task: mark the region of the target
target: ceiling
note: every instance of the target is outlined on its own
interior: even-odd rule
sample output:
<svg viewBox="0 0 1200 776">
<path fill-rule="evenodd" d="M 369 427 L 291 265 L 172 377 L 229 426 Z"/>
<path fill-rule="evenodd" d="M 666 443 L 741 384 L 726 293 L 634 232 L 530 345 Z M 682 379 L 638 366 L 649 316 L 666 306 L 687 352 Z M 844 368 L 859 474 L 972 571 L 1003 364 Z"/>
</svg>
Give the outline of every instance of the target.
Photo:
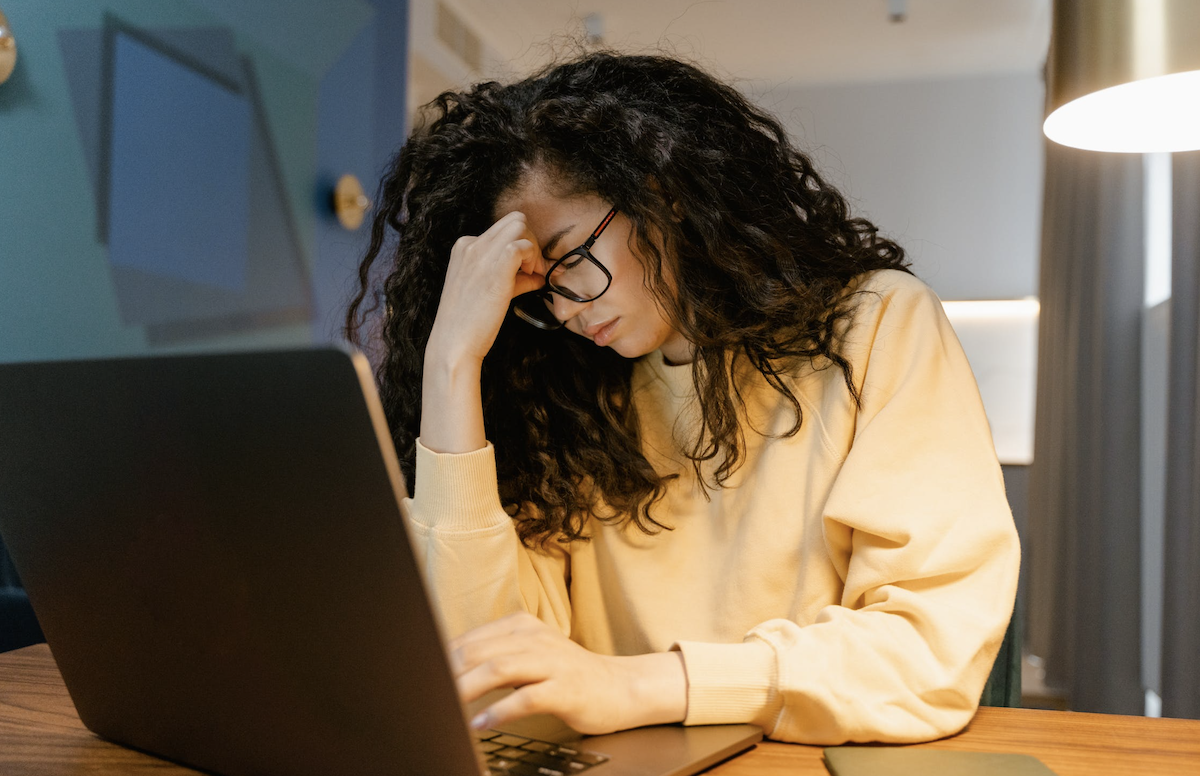
<svg viewBox="0 0 1200 776">
<path fill-rule="evenodd" d="M 584 16 L 598 14 L 605 44 L 625 50 L 662 50 L 679 54 L 727 78 L 765 86 L 947 78 L 994 73 L 1038 72 L 1042 67 L 1049 40 L 1051 0 L 444 0 L 483 40 L 496 58 L 488 77 L 511 75 L 532 69 L 582 38 Z M 889 21 L 889 9 L 898 5 L 906 12 L 904 22 Z"/>
</svg>

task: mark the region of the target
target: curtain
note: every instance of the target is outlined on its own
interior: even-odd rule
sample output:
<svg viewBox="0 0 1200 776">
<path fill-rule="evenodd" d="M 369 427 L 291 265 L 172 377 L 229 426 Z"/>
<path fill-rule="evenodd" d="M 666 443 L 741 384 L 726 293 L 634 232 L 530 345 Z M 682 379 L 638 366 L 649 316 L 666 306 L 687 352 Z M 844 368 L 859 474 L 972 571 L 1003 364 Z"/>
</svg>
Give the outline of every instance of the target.
<svg viewBox="0 0 1200 776">
<path fill-rule="evenodd" d="M 1200 336 L 1200 152 L 1175 154 L 1172 167 L 1173 193 L 1173 248 L 1170 357 L 1169 367 L 1165 528 L 1162 675 L 1163 716 L 1200 718 L 1200 432 Z"/>
<path fill-rule="evenodd" d="M 1047 141 L 1042 233 L 1037 400 L 1034 461 L 1030 470 L 1030 514 L 1026 559 L 1029 576 L 1028 647 L 1045 661 L 1047 686 L 1066 689 L 1073 710 L 1141 714 L 1145 702 L 1140 680 L 1140 367 L 1144 273 L 1143 250 L 1142 159 L 1139 155 L 1103 154 L 1066 148 Z"/>
</svg>

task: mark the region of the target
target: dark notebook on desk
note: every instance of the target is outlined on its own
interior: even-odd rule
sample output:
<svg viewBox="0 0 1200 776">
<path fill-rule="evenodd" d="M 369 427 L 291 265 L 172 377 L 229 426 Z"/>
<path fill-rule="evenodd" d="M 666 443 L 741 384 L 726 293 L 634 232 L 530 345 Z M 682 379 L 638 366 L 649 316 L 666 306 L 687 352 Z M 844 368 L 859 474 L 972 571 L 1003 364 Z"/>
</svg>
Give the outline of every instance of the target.
<svg viewBox="0 0 1200 776">
<path fill-rule="evenodd" d="M 831 776 L 1055 776 L 1054 772 L 1034 756 L 1011 753 L 968 752 L 889 746 L 833 746 L 824 750 L 824 759 Z"/>
<path fill-rule="evenodd" d="M 479 745 L 469 731 L 400 513 L 404 485 L 368 366 L 362 355 L 337 348 L 297 351 L 0 365 L 0 527 L 81 718 L 90 729 L 113 741 L 220 774 L 475 776 L 482 751 L 513 774 L 585 771 L 590 776 L 692 774 L 753 745 L 762 733 L 752 726 L 657 727 L 583 739 L 552 719 L 533 720 Z"/>
</svg>

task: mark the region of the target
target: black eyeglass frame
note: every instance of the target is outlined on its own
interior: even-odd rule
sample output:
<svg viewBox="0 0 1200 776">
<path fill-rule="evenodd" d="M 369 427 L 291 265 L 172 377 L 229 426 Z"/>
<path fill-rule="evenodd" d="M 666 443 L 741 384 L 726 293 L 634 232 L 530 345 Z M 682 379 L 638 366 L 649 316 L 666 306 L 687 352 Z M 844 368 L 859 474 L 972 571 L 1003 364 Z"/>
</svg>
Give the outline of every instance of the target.
<svg viewBox="0 0 1200 776">
<path fill-rule="evenodd" d="M 591 248 L 619 211 L 614 206 L 583 244 L 567 252 L 553 263 L 545 275 L 547 281 L 541 289 L 526 294 L 514 301 L 513 312 L 522 320 L 540 329 L 551 330 L 561 328 L 563 324 L 559 322 L 553 324 L 539 319 L 521 309 L 522 300 L 526 299 L 535 300 L 539 303 L 544 303 L 551 293 L 556 293 L 574 302 L 583 303 L 593 301 L 606 293 L 611 284 L 612 276 L 605 266 L 591 254 Z M 576 255 L 589 261 L 601 270 L 606 278 L 605 287 L 598 293 L 587 297 L 574 293 L 569 289 L 557 286 L 550 279 L 559 266 Z"/>
</svg>

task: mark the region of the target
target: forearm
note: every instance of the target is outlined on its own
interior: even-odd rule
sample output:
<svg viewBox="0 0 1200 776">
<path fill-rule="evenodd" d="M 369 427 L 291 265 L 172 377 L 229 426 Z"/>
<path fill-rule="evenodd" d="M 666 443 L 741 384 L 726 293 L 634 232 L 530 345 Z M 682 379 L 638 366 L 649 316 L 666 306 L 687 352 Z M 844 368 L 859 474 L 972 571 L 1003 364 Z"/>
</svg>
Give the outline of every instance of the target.
<svg viewBox="0 0 1200 776">
<path fill-rule="evenodd" d="M 482 411 L 480 379 L 483 359 L 490 351 L 513 298 L 542 287 L 546 262 L 522 213 L 512 212 L 497 220 L 482 236 L 461 236 L 453 246 L 437 314 L 426 349 L 422 387 L 421 439 L 426 447 L 438 453 L 464 453 L 479 450 L 487 446 Z"/>
<path fill-rule="evenodd" d="M 438 453 L 465 453 L 481 449 L 487 445 L 483 418 L 480 377 L 482 365 L 479 360 L 468 356 L 455 356 L 431 337 L 424 364 L 422 388 L 421 441 L 428 449 Z"/>
<path fill-rule="evenodd" d="M 566 633 L 570 622 L 570 604 L 566 584 L 568 558 L 565 546 L 557 543 L 536 550 L 521 546 L 511 517 L 503 509 L 497 491 L 494 454 L 490 444 L 468 453 L 434 453 L 419 440 L 417 444 L 415 498 L 405 500 L 404 510 L 414 551 L 423 561 L 423 571 L 432 596 L 441 612 L 449 633 L 457 634 L 512 612 L 527 610 Z"/>
</svg>

